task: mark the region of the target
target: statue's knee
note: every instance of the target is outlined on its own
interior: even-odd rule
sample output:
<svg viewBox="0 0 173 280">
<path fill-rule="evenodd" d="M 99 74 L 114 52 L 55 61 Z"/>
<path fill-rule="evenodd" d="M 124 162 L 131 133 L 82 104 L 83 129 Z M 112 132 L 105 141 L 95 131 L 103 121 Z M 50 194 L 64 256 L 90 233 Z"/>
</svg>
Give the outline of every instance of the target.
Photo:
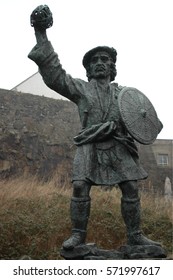
<svg viewBox="0 0 173 280">
<path fill-rule="evenodd" d="M 89 196 L 90 188 L 90 186 L 84 181 L 74 181 L 73 184 L 73 196 L 76 197 L 85 197 Z"/>
<path fill-rule="evenodd" d="M 138 198 L 138 189 L 137 182 L 135 181 L 128 181 L 130 182 L 125 182 L 121 184 L 120 183 L 120 188 L 122 192 L 123 197 L 126 198 L 134 199 Z"/>
</svg>

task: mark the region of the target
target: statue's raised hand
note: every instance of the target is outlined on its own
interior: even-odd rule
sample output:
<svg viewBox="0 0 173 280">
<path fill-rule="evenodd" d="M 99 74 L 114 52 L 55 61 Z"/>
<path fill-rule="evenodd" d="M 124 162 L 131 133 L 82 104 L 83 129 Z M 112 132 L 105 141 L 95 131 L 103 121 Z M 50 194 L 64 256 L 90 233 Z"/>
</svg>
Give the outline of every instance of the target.
<svg viewBox="0 0 173 280">
<path fill-rule="evenodd" d="M 52 13 L 47 5 L 40 5 L 33 11 L 30 17 L 30 21 L 31 25 L 32 26 L 36 29 L 41 31 L 45 30 L 53 25 L 53 20 Z"/>
</svg>

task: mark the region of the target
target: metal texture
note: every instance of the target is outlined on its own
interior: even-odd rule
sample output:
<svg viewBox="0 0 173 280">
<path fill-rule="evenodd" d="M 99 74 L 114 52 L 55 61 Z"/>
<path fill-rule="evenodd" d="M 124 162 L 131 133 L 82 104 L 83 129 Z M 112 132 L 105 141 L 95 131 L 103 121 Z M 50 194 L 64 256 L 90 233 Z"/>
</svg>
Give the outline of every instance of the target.
<svg viewBox="0 0 173 280">
<path fill-rule="evenodd" d="M 138 142 L 146 145 L 154 142 L 157 137 L 159 130 L 159 121 L 155 110 L 152 104 L 148 98 L 144 94 L 138 90 L 134 88 L 128 87 L 124 87 L 119 94 L 118 101 L 121 117 L 126 128 L 131 136 Z"/>
<path fill-rule="evenodd" d="M 41 30 L 44 29 L 42 30 L 49 28 L 53 25 L 53 19 L 52 14 L 48 6 L 46 5 L 40 5 L 33 11 L 30 17 L 30 22 L 32 27 L 35 27 Z"/>
</svg>

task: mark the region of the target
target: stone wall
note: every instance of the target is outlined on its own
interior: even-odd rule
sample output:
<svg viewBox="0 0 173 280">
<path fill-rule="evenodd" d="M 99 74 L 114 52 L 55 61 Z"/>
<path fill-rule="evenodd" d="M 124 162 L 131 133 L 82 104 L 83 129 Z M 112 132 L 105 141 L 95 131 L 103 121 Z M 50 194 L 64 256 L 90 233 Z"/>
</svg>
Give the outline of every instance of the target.
<svg viewBox="0 0 173 280">
<path fill-rule="evenodd" d="M 0 178 L 10 176 L 16 174 L 26 174 L 30 173 L 43 178 L 50 178 L 54 172 L 61 170 L 65 170 L 66 173 L 70 174 L 71 170 L 71 165 L 75 148 L 73 145 L 73 138 L 78 132 L 80 128 L 77 111 L 77 107 L 72 102 L 61 100 L 57 100 L 49 98 L 0 89 L 0 112 L 1 116 L 0 123 Z"/>
<path fill-rule="evenodd" d="M 1 116 L 0 123 L 0 178 L 8 177 L 13 175 L 28 174 L 32 174 L 48 180 L 55 172 L 59 174 L 61 182 L 67 177 L 71 178 L 72 163 L 76 147 L 73 144 L 73 137 L 79 132 L 80 127 L 76 105 L 69 101 L 60 100 L 7 90 L 0 89 L 0 112 Z M 149 175 L 148 179 L 141 182 L 141 187 L 149 189 L 154 187 L 154 191 L 163 191 L 165 178 L 168 176 L 172 183 L 173 174 L 172 161 L 169 166 L 162 167 L 157 165 L 156 155 L 159 151 L 173 154 L 172 150 L 169 153 L 168 145 L 172 148 L 172 144 L 170 145 L 168 140 L 157 140 L 155 144 L 146 146 L 138 144 L 138 148 L 140 156 L 141 163 Z"/>
</svg>

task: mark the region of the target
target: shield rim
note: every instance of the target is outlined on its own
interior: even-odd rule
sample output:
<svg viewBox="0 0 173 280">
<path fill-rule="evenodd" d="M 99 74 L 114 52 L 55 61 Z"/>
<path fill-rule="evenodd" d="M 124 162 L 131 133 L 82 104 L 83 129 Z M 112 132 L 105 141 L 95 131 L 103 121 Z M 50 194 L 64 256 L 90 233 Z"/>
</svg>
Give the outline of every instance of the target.
<svg viewBox="0 0 173 280">
<path fill-rule="evenodd" d="M 127 130 L 132 137 L 138 142 L 142 144 L 148 145 L 153 143 L 156 139 L 158 134 L 159 128 L 158 128 L 159 126 L 157 114 L 153 105 L 146 95 L 137 89 L 133 87 L 124 87 L 120 92 L 118 96 L 118 104 L 120 112 L 121 118 Z M 124 100 L 123 99 L 124 94 L 125 94 L 129 91 L 134 91 L 134 93 L 142 95 L 147 101 L 152 109 L 155 115 L 156 119 L 155 130 L 152 129 L 152 134 L 153 136 L 148 139 L 147 140 L 145 136 L 142 137 L 142 133 L 135 132 L 134 130 L 131 130 L 131 128 L 128 122 L 127 121 L 127 117 L 125 117 L 125 113 L 123 110 L 122 105 Z M 143 103 L 139 104 L 140 105 Z M 149 125 L 148 128 L 149 130 Z M 140 115 L 140 112 L 139 113 Z"/>
</svg>

